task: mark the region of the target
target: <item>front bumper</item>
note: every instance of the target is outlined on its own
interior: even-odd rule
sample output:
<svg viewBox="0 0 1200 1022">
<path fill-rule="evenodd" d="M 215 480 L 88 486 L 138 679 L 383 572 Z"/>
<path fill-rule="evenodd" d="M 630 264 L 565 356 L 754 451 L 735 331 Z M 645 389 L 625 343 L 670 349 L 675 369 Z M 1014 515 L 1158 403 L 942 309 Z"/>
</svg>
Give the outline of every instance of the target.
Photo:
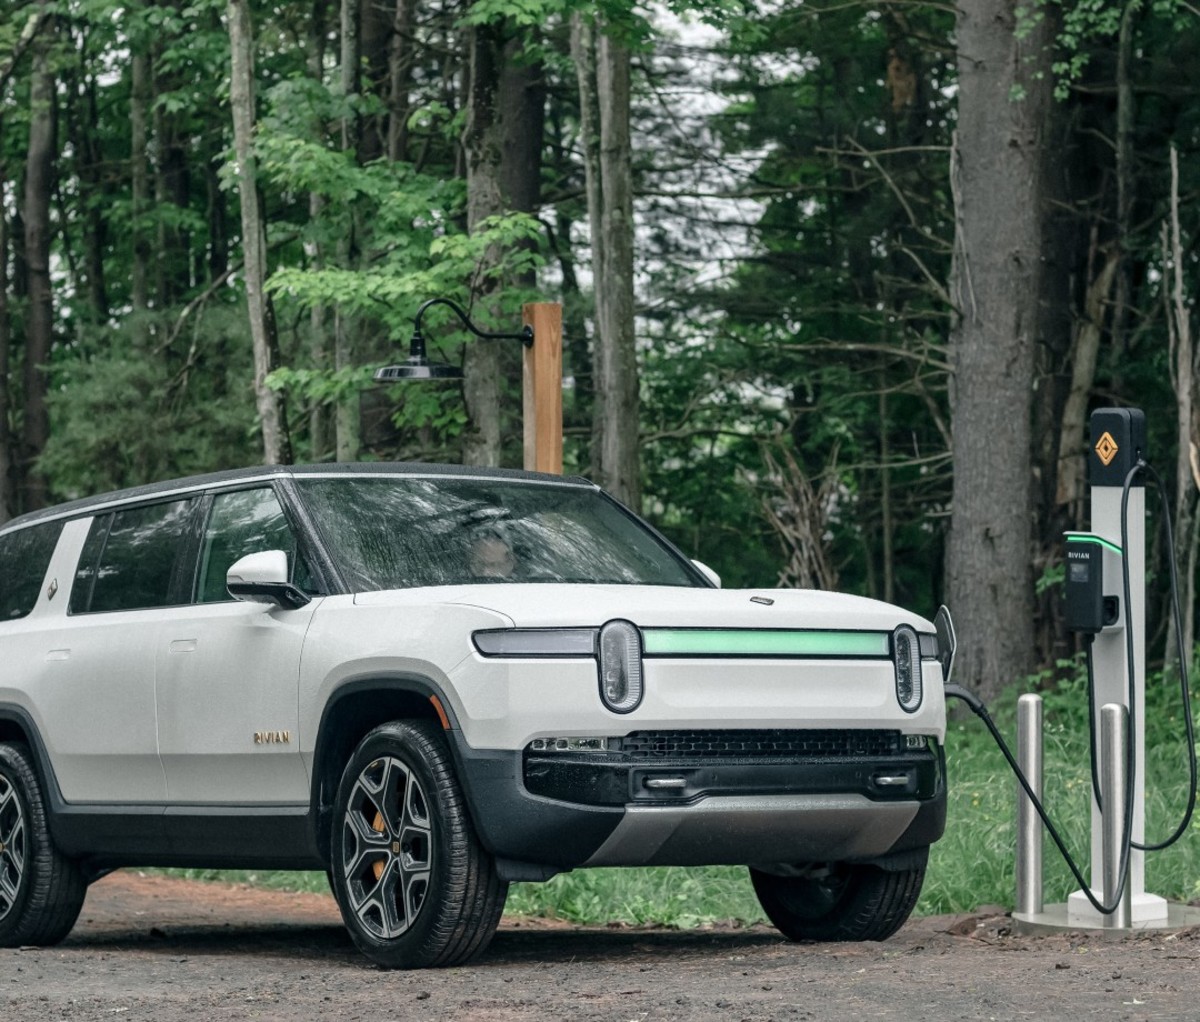
<svg viewBox="0 0 1200 1022">
<path fill-rule="evenodd" d="M 631 734 L 607 754 L 561 755 L 547 752 L 472 749 L 455 730 L 449 734 L 478 835 L 510 879 L 538 879 L 583 865 L 682 865 L 833 861 L 866 861 L 932 844 L 944 831 L 946 800 L 944 758 L 941 746 L 931 740 L 913 749 L 898 732 L 754 732 L 771 747 L 746 748 L 746 731 L 662 732 L 648 742 L 644 733 Z"/>
<path fill-rule="evenodd" d="M 924 737 L 914 737 L 912 747 L 898 731 L 749 729 L 638 731 L 610 742 L 611 750 L 593 754 L 565 754 L 551 750 L 526 749 L 523 781 L 528 792 L 556 800 L 591 805 L 677 805 L 717 796 L 796 794 L 858 794 L 872 801 L 928 800 L 935 795 L 939 779 L 938 760 Z"/>
</svg>

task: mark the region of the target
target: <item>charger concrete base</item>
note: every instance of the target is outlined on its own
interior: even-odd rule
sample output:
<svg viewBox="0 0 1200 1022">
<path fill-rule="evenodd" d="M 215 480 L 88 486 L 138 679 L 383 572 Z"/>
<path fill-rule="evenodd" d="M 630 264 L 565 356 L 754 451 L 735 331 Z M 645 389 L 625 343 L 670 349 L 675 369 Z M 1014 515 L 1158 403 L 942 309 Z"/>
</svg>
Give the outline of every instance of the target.
<svg viewBox="0 0 1200 1022">
<path fill-rule="evenodd" d="M 1078 917 L 1069 910 L 1068 903 L 1046 905 L 1041 912 L 1033 913 L 1014 912 L 1012 916 L 1014 933 L 1028 935 L 1080 932 L 1116 938 L 1145 933 L 1171 931 L 1200 925 L 1200 909 L 1179 903 L 1165 902 L 1166 914 L 1147 921 L 1139 922 L 1136 904 L 1133 924 L 1129 927 L 1105 927 L 1100 924 L 1101 917 L 1093 911 L 1096 922 L 1090 925 L 1077 921 Z"/>
</svg>

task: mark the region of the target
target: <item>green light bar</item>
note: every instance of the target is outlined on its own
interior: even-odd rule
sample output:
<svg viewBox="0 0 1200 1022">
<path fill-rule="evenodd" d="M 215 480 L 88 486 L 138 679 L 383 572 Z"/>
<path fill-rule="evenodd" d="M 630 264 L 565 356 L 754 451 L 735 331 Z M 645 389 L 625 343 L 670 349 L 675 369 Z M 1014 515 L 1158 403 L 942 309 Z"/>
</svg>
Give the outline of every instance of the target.
<svg viewBox="0 0 1200 1022">
<path fill-rule="evenodd" d="M 890 635 L 885 632 L 737 629 L 643 629 L 645 655 L 700 656 L 743 656 L 850 657 L 888 657 L 890 653 Z"/>
<path fill-rule="evenodd" d="M 1068 531 L 1063 534 L 1067 540 L 1077 542 L 1085 542 L 1097 544 L 1119 555 L 1122 555 L 1122 548 L 1119 546 L 1097 535 L 1091 533 L 1073 532 Z"/>
</svg>

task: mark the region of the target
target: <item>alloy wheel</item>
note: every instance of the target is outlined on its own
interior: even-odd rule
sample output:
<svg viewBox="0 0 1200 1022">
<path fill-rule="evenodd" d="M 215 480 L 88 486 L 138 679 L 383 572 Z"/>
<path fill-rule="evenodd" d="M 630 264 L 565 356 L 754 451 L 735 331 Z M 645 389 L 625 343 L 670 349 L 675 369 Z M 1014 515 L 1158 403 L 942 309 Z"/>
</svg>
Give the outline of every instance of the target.
<svg viewBox="0 0 1200 1022">
<path fill-rule="evenodd" d="M 26 860 L 26 828 L 23 810 L 14 787 L 7 777 L 0 775 L 0 920 L 4 919 L 14 908 L 20 887 Z"/>
<path fill-rule="evenodd" d="M 351 909 L 364 930 L 385 941 L 405 933 L 415 921 L 429 893 L 434 846 L 430 807 L 422 786 L 412 770 L 399 758 L 385 755 L 372 761 L 360 772 L 350 796 L 342 824 L 342 865 Z"/>
</svg>

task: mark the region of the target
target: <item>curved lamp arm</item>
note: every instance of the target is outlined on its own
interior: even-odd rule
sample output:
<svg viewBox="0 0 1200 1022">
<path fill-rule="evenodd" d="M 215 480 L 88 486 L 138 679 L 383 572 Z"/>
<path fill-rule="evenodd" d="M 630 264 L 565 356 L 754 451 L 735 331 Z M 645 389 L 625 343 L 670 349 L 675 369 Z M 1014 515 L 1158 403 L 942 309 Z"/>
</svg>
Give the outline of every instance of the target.
<svg viewBox="0 0 1200 1022">
<path fill-rule="evenodd" d="M 512 339 L 521 340 L 526 347 L 531 347 L 534 340 L 532 326 L 525 325 L 520 333 L 492 333 L 479 330 L 471 321 L 462 307 L 453 300 L 442 297 L 437 297 L 425 301 L 419 308 L 414 318 L 414 334 L 419 336 L 421 320 L 426 310 L 435 305 L 445 305 L 455 312 L 464 326 L 475 335 L 482 339 Z"/>
<path fill-rule="evenodd" d="M 425 340 L 420 325 L 424 313 L 433 305 L 446 305 L 455 312 L 465 327 L 480 339 L 518 339 L 528 348 L 532 347 L 534 339 L 533 328 L 527 325 L 518 333 L 496 333 L 481 331 L 472 323 L 463 308 L 451 299 L 439 297 L 425 301 L 419 308 L 414 318 L 414 329 L 410 342 L 410 357 L 403 363 L 379 368 L 373 376 L 377 382 L 393 382 L 401 380 L 440 380 L 461 379 L 463 375 L 462 368 L 443 363 L 430 361 L 427 356 Z"/>
</svg>

